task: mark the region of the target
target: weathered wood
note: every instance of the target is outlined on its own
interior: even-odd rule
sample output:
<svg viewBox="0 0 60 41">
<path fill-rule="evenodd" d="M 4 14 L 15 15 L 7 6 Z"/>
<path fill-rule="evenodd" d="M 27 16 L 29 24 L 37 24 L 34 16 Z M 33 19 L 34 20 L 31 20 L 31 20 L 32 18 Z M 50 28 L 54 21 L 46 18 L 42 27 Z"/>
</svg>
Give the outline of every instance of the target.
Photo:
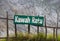
<svg viewBox="0 0 60 41">
<path fill-rule="evenodd" d="M 45 41 L 46 41 L 47 37 L 47 32 L 46 21 L 46 15 L 45 18 Z"/>
<path fill-rule="evenodd" d="M 15 25 L 15 37 L 16 41 L 17 41 L 17 32 L 16 23 Z"/>
<path fill-rule="evenodd" d="M 39 26 L 37 26 L 37 34 L 39 34 Z"/>
<path fill-rule="evenodd" d="M 28 24 L 28 34 L 30 34 L 30 24 Z"/>
<path fill-rule="evenodd" d="M 15 37 L 16 41 L 17 41 L 17 25 L 15 23 Z M 15 12 L 15 16 L 17 13 L 18 12 Z"/>
<path fill-rule="evenodd" d="M 55 41 L 55 28 L 53 28 L 53 41 Z"/>
<path fill-rule="evenodd" d="M 8 12 L 6 12 L 7 14 L 7 20 L 6 18 L 7 22 L 6 20 L 7 26 L 7 41 L 9 41 L 9 32 L 8 28 L 9 30 L 8 25 Z"/>
<path fill-rule="evenodd" d="M 58 33 L 57 35 L 58 26 L 59 14 L 56 10 L 57 14 L 57 22 L 56 33 L 56 41 L 58 41 Z"/>
</svg>

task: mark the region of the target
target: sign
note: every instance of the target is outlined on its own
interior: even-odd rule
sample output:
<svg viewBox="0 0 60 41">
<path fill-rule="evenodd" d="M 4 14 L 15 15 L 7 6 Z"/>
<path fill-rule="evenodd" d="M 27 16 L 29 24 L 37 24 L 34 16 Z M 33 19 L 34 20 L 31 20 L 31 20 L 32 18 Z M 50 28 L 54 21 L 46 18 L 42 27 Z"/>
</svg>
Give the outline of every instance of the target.
<svg viewBox="0 0 60 41">
<path fill-rule="evenodd" d="M 40 16 L 31 16 L 19 15 L 15 15 L 14 18 L 14 23 L 17 24 L 29 24 L 37 26 L 43 26 L 44 22 L 44 17 Z"/>
</svg>

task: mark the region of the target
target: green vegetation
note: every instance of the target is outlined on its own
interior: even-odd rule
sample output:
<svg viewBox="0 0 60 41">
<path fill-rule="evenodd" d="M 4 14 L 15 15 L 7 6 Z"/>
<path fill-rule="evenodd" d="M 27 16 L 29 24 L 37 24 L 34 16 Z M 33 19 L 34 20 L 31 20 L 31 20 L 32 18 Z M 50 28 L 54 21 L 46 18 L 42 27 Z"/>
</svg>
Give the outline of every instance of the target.
<svg viewBox="0 0 60 41">
<path fill-rule="evenodd" d="M 6 39 L 0 39 L 0 41 L 6 41 Z"/>
<path fill-rule="evenodd" d="M 12 38 L 14 39 L 8 39 L 11 41 L 46 41 L 44 40 L 49 41 L 53 41 L 53 36 L 54 35 L 49 34 L 47 35 L 47 39 L 45 39 L 45 34 L 41 33 L 37 34 L 39 35 L 35 34 L 31 34 L 25 33 L 27 34 L 20 33 L 19 35 L 18 33 L 17 39 Z M 60 41 L 60 35 L 58 35 L 58 41 Z M 5 39 L 3 40 L 4 39 L 0 40 L 1 41 L 7 41 Z M 55 39 L 54 40 L 56 40 L 56 36 Z"/>
</svg>

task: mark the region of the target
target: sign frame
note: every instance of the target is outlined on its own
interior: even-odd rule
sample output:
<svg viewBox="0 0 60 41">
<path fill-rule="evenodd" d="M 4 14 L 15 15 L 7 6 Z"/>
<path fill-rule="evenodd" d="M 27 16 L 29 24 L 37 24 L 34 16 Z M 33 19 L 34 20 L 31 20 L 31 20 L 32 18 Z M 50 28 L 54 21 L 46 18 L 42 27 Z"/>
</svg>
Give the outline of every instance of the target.
<svg viewBox="0 0 60 41">
<path fill-rule="evenodd" d="M 42 27 L 44 26 L 44 17 L 43 16 L 26 16 L 26 15 L 14 15 L 14 24 L 30 24 L 30 25 L 34 25 L 34 26 L 41 26 Z M 20 20 L 20 21 L 16 22 L 15 18 L 16 19 L 16 16 L 19 16 L 17 18 L 20 18 L 18 20 Z M 42 21 L 42 24 L 40 24 L 41 22 L 40 22 L 40 19 Z M 33 19 L 35 18 L 35 21 Z M 29 21 L 27 21 L 27 18 Z M 22 20 L 24 23 L 22 23 Z M 23 20 L 22 18 L 24 18 Z M 24 20 L 26 20 L 25 22 Z M 32 22 L 33 21 L 33 22 Z M 26 22 L 27 22 L 27 23 Z M 29 22 L 29 23 L 28 23 Z M 38 22 L 38 23 L 37 23 Z"/>
</svg>

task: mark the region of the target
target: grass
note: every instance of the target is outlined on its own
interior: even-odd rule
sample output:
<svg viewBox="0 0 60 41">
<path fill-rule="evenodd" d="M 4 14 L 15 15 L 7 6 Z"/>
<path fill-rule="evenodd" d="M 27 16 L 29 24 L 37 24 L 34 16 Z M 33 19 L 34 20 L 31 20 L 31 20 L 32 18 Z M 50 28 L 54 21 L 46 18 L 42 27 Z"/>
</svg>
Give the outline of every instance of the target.
<svg viewBox="0 0 60 41">
<path fill-rule="evenodd" d="M 6 41 L 6 39 L 0 39 L 0 41 Z"/>
<path fill-rule="evenodd" d="M 17 40 L 18 41 L 46 41 L 44 40 L 49 41 L 53 41 L 53 35 L 49 34 L 47 35 L 47 39 L 45 39 L 45 34 L 41 33 L 37 34 L 39 35 L 35 34 L 31 34 L 25 33 L 26 34 L 21 33 L 19 35 L 18 33 Z M 58 41 L 60 41 L 60 35 L 58 35 Z M 16 41 L 16 39 L 10 39 L 10 41 Z M 2 40 L 4 39 L 0 40 L 1 41 L 6 41 L 6 39 Z M 56 40 L 56 37 L 55 38 Z"/>
</svg>

